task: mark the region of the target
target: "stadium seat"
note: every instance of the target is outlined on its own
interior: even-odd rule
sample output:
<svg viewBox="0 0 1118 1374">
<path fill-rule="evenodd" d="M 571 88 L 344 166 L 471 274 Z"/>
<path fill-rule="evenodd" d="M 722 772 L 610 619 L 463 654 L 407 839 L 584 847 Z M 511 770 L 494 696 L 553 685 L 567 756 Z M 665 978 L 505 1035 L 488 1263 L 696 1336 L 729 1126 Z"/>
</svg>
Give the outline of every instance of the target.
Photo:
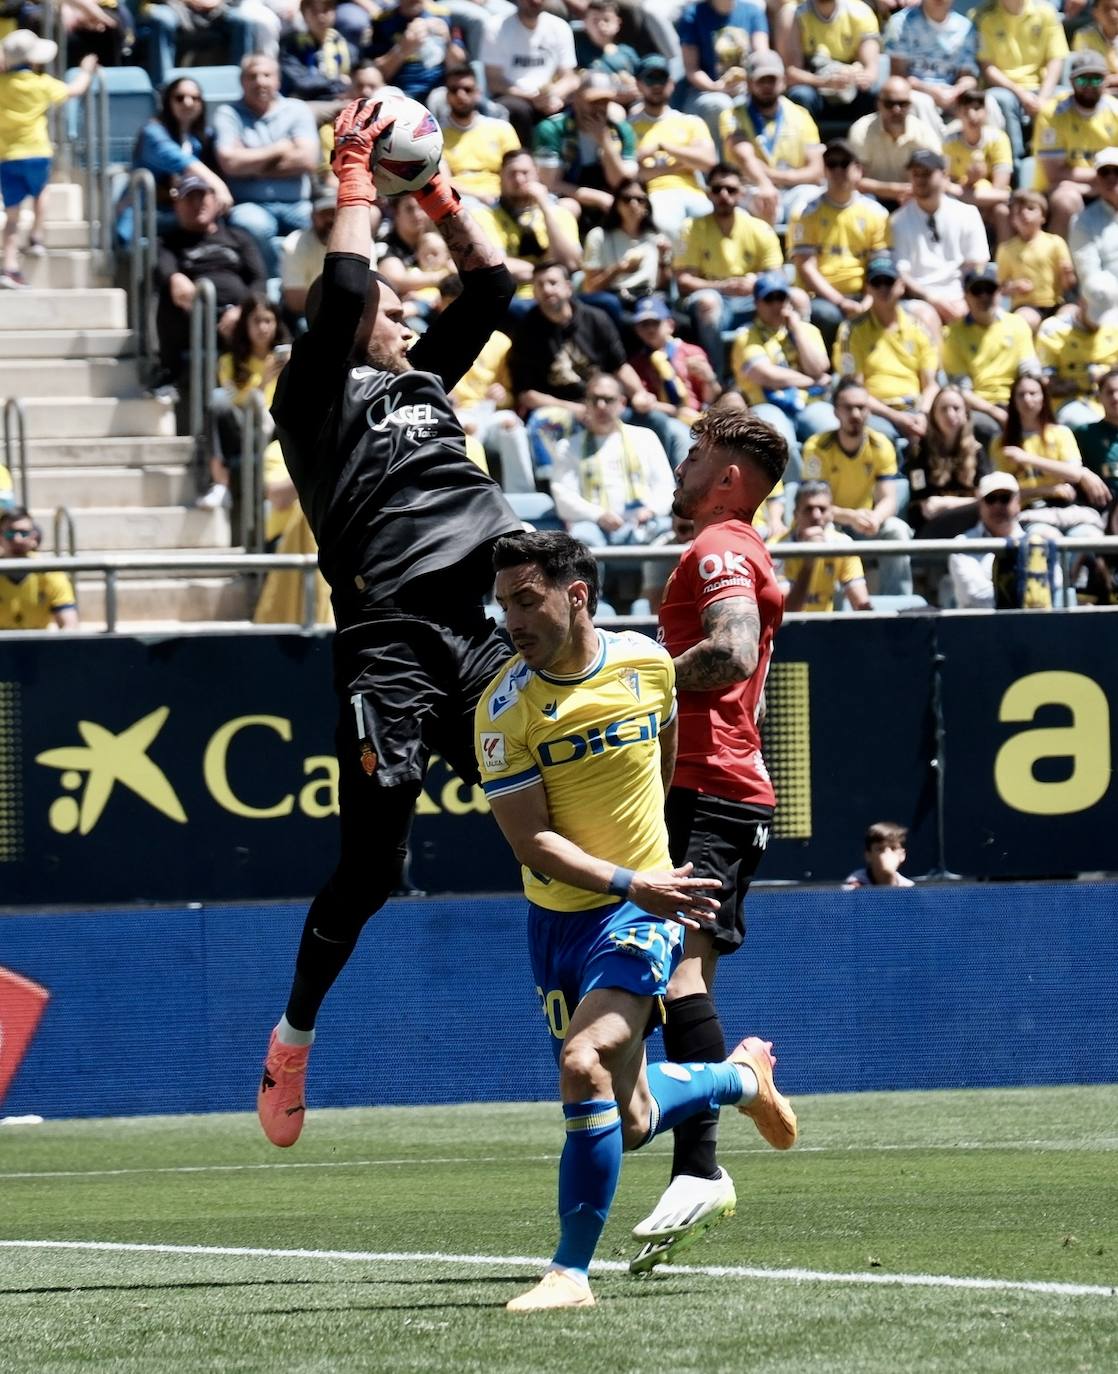
<svg viewBox="0 0 1118 1374">
<path fill-rule="evenodd" d="M 506 494 L 506 499 L 516 515 L 536 528 L 543 530 L 563 531 L 565 527 L 558 516 L 553 499 L 541 492 Z"/>
<path fill-rule="evenodd" d="M 130 164 L 137 135 L 142 126 L 156 112 L 157 100 L 147 73 L 139 67 L 101 67 L 98 75 L 108 91 L 109 119 L 109 161 L 113 164 Z M 69 140 L 74 147 L 84 128 L 85 101 L 72 99 L 66 106 L 65 115 Z M 68 83 L 78 75 L 78 68 L 66 71 L 65 79 Z"/>
<path fill-rule="evenodd" d="M 210 116 L 218 105 L 239 100 L 242 95 L 239 67 L 234 64 L 175 68 L 167 74 L 168 83 L 180 77 L 188 77 L 197 83 L 207 107 L 207 112 Z"/>
</svg>

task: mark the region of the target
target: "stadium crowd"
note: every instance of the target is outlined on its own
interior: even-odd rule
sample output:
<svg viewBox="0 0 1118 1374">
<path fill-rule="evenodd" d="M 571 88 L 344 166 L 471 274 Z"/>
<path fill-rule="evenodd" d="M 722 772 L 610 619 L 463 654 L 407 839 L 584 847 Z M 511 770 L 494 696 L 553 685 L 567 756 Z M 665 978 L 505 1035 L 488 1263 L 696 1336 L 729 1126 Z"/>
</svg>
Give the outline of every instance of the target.
<svg viewBox="0 0 1118 1374">
<path fill-rule="evenodd" d="M 671 474 L 688 450 L 690 422 L 710 404 L 748 404 L 786 437 L 791 455 L 782 490 L 758 516 L 771 540 L 850 540 L 849 557 L 782 566 L 789 610 L 861 609 L 918 591 L 933 604 L 985 604 L 943 566 L 882 558 L 867 579 L 856 541 L 978 535 L 1003 526 L 1007 498 L 1019 537 L 1039 542 L 1118 529 L 1118 1 L 986 0 L 968 15 L 944 0 L 818 0 L 762 6 L 753 0 L 397 0 L 172 0 L 130 8 L 121 0 L 64 0 L 68 58 L 144 64 L 156 87 L 181 62 L 240 62 L 242 99 L 207 109 L 203 85 L 186 69 L 162 87 L 158 114 L 137 132 L 134 159 L 157 179 L 161 238 L 157 276 L 162 385 L 182 387 L 190 302 L 200 276 L 216 284 L 224 378 L 205 504 L 228 503 L 230 472 L 241 459 L 236 403 L 257 387 L 268 397 L 321 265 L 333 217 L 332 118 L 346 100 L 391 86 L 427 104 L 443 127 L 446 170 L 519 284 L 505 325 L 453 393 L 476 458 L 531 512 L 603 548 L 671 541 Z M 42 189 L 21 135 L 36 98 L 56 103 L 74 90 L 37 73 L 25 32 L 35 7 L 10 2 L 0 9 L 6 71 L 0 74 L 0 180 L 8 210 L 3 286 L 23 286 L 15 239 L 18 203 Z M 401 296 L 417 334 L 461 290 L 442 241 L 410 196 L 375 206 L 376 266 Z M 611 598 L 619 610 L 643 596 L 654 608 L 666 568 L 650 560 L 636 585 L 605 557 Z M 119 234 L 131 235 L 130 207 L 121 204 Z M 294 516 L 288 500 L 272 533 Z"/>
</svg>

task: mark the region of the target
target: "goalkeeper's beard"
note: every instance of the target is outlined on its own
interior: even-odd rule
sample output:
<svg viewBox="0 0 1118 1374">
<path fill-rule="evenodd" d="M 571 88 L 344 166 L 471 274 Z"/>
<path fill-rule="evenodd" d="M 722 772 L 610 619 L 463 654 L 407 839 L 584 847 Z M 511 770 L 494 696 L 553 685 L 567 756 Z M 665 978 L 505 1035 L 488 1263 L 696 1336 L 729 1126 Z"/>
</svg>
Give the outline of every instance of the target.
<svg viewBox="0 0 1118 1374">
<path fill-rule="evenodd" d="M 398 375 L 414 370 L 407 358 L 385 352 L 376 345 L 370 342 L 366 352 L 367 364 L 377 369 Z"/>
</svg>

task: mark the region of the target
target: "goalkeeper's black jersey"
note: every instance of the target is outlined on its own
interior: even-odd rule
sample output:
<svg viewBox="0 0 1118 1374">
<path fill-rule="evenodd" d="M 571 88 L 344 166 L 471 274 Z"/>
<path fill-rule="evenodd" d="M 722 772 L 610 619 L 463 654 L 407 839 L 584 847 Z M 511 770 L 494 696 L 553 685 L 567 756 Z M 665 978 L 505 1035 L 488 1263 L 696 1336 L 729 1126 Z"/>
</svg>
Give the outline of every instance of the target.
<svg viewBox="0 0 1118 1374">
<path fill-rule="evenodd" d="M 321 570 L 330 587 L 339 629 L 361 620 L 363 611 L 396 598 L 406 584 L 421 576 L 460 569 L 454 589 L 465 600 L 480 600 L 492 583 L 486 559 L 478 555 L 499 536 L 523 528 L 496 485 L 466 454 L 464 432 L 446 395 L 467 371 L 505 313 L 514 286 L 504 266 L 463 273 L 464 293 L 441 314 L 408 354 L 415 371 L 397 374 L 351 363 L 350 349 L 364 306 L 368 283 L 368 261 L 352 255 L 330 254 L 325 263 L 322 304 L 312 328 L 294 345 L 291 360 L 279 379 L 272 410 L 286 463 L 318 545 Z M 461 586 L 463 577 L 477 581 L 477 586 Z"/>
</svg>

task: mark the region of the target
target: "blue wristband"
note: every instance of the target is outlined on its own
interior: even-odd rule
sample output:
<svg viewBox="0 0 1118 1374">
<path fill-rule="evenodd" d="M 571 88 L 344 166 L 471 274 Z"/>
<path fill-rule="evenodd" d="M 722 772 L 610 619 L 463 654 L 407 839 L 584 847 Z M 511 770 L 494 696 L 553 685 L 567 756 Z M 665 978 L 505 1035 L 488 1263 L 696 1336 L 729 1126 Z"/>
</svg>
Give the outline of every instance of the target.
<svg viewBox="0 0 1118 1374">
<path fill-rule="evenodd" d="M 634 877 L 634 871 L 623 867 L 616 867 L 610 881 L 608 891 L 612 894 L 619 897 L 623 900 L 628 900 L 630 887 Z"/>
</svg>

